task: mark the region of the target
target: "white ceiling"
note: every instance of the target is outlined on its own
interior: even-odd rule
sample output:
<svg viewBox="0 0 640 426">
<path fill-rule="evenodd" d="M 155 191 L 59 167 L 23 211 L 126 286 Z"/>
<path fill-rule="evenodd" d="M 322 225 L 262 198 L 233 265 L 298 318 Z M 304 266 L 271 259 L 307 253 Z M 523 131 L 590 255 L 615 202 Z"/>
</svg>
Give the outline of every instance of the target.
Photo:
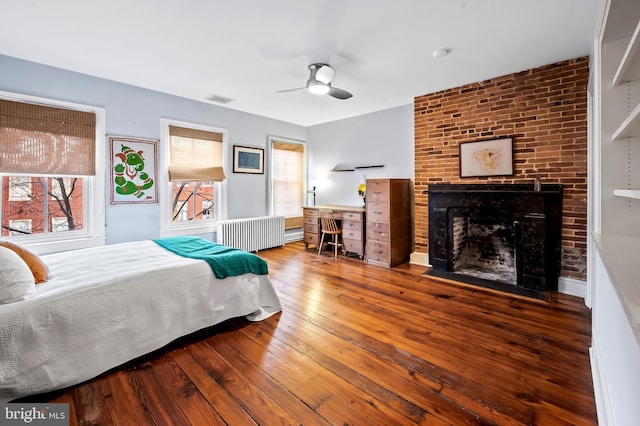
<svg viewBox="0 0 640 426">
<path fill-rule="evenodd" d="M 0 53 L 62 68 L 201 101 L 213 94 L 233 99 L 225 107 L 308 126 L 413 103 L 413 97 L 588 54 L 591 50 L 598 0 L 193 0 L 0 0 Z M 275 93 L 279 90 L 304 86 L 308 77 L 308 64 L 329 63 L 337 73 L 331 85 L 352 92 L 354 97 L 344 101 L 305 92 Z M 441 48 L 451 49 L 451 54 L 435 59 L 431 52 Z"/>
</svg>

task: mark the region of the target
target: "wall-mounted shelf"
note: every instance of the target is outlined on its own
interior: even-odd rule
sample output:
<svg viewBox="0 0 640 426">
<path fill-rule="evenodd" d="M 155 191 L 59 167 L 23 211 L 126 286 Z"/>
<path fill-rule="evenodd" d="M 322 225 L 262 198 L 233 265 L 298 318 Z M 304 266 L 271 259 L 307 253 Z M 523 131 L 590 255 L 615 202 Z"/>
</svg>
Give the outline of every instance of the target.
<svg viewBox="0 0 640 426">
<path fill-rule="evenodd" d="M 614 189 L 614 195 L 620 197 L 630 198 L 635 199 L 640 199 L 640 190 L 617 189 Z"/>
<path fill-rule="evenodd" d="M 329 171 L 336 172 L 354 171 L 357 169 L 378 168 L 380 168 L 384 167 L 384 165 L 378 164 L 363 164 L 359 165 L 340 163 L 335 165 L 333 169 Z"/>
</svg>

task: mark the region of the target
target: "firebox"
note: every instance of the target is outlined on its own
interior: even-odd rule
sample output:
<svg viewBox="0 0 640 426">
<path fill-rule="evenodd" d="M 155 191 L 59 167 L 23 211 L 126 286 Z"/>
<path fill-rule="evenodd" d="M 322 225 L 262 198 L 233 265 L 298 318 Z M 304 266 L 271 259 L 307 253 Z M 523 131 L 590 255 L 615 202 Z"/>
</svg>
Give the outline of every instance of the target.
<svg viewBox="0 0 640 426">
<path fill-rule="evenodd" d="M 538 188 L 524 184 L 435 184 L 428 187 L 429 217 L 429 260 L 432 266 L 429 274 L 468 283 L 537 298 L 544 298 L 548 292 L 557 290 L 560 265 L 562 210 L 562 185 L 545 184 Z"/>
</svg>

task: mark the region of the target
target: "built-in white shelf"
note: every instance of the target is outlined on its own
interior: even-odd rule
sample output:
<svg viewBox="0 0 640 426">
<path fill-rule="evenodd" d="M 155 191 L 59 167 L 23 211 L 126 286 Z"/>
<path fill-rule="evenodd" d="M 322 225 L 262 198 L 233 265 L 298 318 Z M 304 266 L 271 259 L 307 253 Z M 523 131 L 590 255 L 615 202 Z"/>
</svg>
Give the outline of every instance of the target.
<svg viewBox="0 0 640 426">
<path fill-rule="evenodd" d="M 640 190 L 619 189 L 614 189 L 614 195 L 616 196 L 630 198 L 636 199 L 640 199 Z"/>
<path fill-rule="evenodd" d="M 613 85 L 616 86 L 631 81 L 640 80 L 640 21 L 638 23 L 623 56 L 613 80 Z M 613 134 L 612 138 L 614 141 L 628 137 L 636 137 L 640 136 L 640 104 L 638 104 Z"/>
<path fill-rule="evenodd" d="M 614 141 L 629 137 L 636 137 L 640 136 L 640 104 L 638 104 L 633 110 L 630 114 L 613 134 L 612 138 Z"/>
<path fill-rule="evenodd" d="M 610 235 L 594 233 L 593 238 L 615 290 L 626 314 L 638 342 L 640 343 L 640 286 L 638 282 L 637 258 L 640 251 L 640 238 L 615 235 Z"/>
<path fill-rule="evenodd" d="M 613 79 L 613 85 L 616 86 L 628 81 L 640 80 L 640 21 L 635 30 L 615 75 Z"/>
</svg>

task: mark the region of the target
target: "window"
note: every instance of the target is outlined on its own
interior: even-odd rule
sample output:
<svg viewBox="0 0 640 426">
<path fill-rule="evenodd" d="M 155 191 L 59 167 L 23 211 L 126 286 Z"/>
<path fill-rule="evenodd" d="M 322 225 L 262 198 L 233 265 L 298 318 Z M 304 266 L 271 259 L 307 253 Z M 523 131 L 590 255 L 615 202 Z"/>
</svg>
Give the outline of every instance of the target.
<svg viewBox="0 0 640 426">
<path fill-rule="evenodd" d="M 203 219 L 213 219 L 213 212 L 212 214 L 214 204 L 213 200 L 203 200 L 202 203 L 202 213 Z"/>
<path fill-rule="evenodd" d="M 73 192 L 74 188 L 74 184 L 78 181 L 76 179 L 68 178 L 58 178 L 51 180 L 51 188 L 50 195 L 52 199 L 59 200 L 67 197 L 70 191 Z"/>
<path fill-rule="evenodd" d="M 14 236 L 17 235 L 32 234 L 32 219 L 20 219 L 18 220 L 14 219 L 8 221 L 9 222 L 8 231 L 8 235 Z"/>
<path fill-rule="evenodd" d="M 225 176 L 223 167 L 225 155 L 224 142 L 227 131 L 210 127 L 162 119 L 163 145 L 165 149 L 161 166 L 167 172 L 161 185 L 166 188 L 166 196 L 161 198 L 162 220 L 161 235 L 215 232 L 215 222 L 224 215 L 222 194 Z"/>
<path fill-rule="evenodd" d="M 304 198 L 305 150 L 302 142 L 270 138 L 272 166 L 271 171 L 271 180 L 272 186 L 271 190 L 272 208 L 273 214 L 285 216 L 285 229 L 302 227 L 302 210 Z"/>
<path fill-rule="evenodd" d="M 104 244 L 104 145 L 104 109 L 0 92 L 0 193 L 2 201 L 0 206 L 1 236 L 8 237 L 41 253 L 87 247 Z"/>
<path fill-rule="evenodd" d="M 65 217 L 52 217 L 51 220 L 51 231 L 54 232 L 58 232 L 65 231 L 69 230 L 69 220 Z"/>
<path fill-rule="evenodd" d="M 172 219 L 173 222 L 179 222 L 190 221 L 194 222 L 215 219 L 211 213 L 214 203 L 215 185 L 205 185 L 205 183 L 200 181 L 194 182 L 183 182 L 170 182 L 171 187 L 174 217 Z"/>
<path fill-rule="evenodd" d="M 7 177 L 8 183 L 9 201 L 29 201 L 32 195 L 31 182 L 32 178 L 28 177 L 18 176 L 13 176 L 11 177 Z"/>
<path fill-rule="evenodd" d="M 65 230 L 82 231 L 84 225 L 83 182 L 83 178 L 62 178 L 29 176 L 2 176 L 3 186 L 8 192 L 8 202 L 3 203 L 3 218 L 2 235 L 40 235 Z M 29 220 L 31 224 L 27 232 L 22 229 L 18 231 L 12 223 L 18 223 L 22 220 Z M 53 218 L 65 219 L 66 229 L 59 228 L 54 229 Z"/>
</svg>

